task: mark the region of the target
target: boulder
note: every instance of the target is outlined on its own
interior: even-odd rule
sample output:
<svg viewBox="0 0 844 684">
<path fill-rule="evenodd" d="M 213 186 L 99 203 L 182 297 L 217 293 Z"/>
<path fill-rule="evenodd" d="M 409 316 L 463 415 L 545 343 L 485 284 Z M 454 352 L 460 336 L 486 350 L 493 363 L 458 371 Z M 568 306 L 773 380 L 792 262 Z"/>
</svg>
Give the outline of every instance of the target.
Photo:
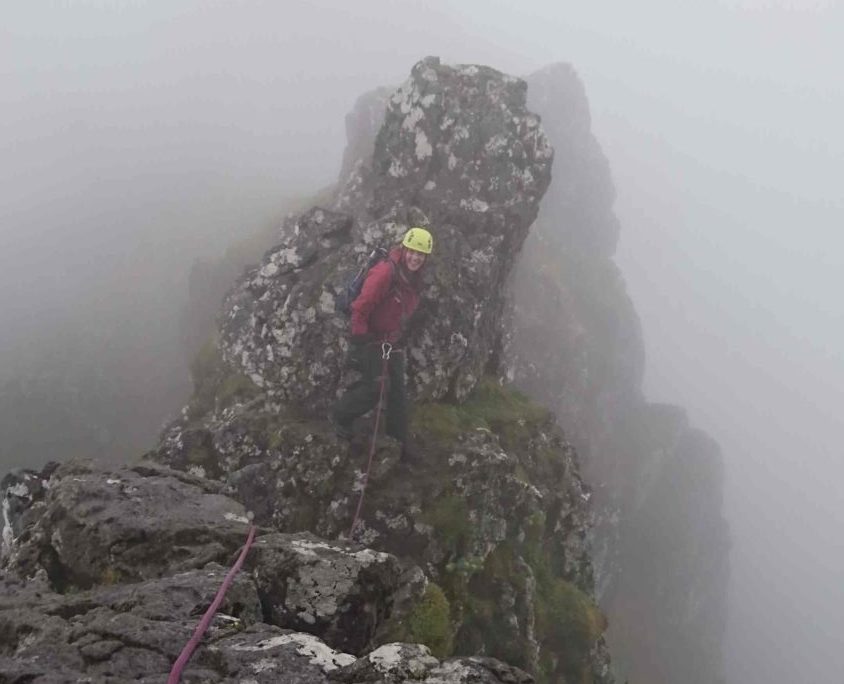
<svg viewBox="0 0 844 684">
<path fill-rule="evenodd" d="M 14 574 L 29 578 L 43 572 L 54 591 L 86 589 L 99 584 L 147 579 L 203 566 L 210 561 L 226 562 L 245 540 L 248 520 L 243 505 L 214 491 L 218 485 L 153 463 L 119 468 L 102 468 L 86 462 L 69 462 L 54 470 L 37 498 L 29 503 L 30 509 L 16 518 L 27 522 L 7 546 L 5 565 Z M 18 484 L 6 489 L 5 503 L 20 500 Z M 33 480 L 44 482 L 43 474 Z"/>
<path fill-rule="evenodd" d="M 391 622 L 401 619 L 422 596 L 426 582 L 424 574 L 415 566 L 401 564 L 395 556 L 369 549 L 329 543 L 311 534 L 294 535 L 272 534 L 263 536 L 256 541 L 247 563 L 261 596 L 266 622 L 314 634 L 334 649 L 358 655 L 372 648 L 379 635 L 391 629 Z"/>
<path fill-rule="evenodd" d="M 454 658 L 439 662 L 426 647 L 414 644 L 391 643 L 380 647 L 354 663 L 330 674 L 329 680 L 349 684 L 377 683 L 382 684 L 403 684 L 410 681 L 425 684 L 529 684 L 535 679 L 523 671 L 495 659 L 482 657 Z"/>
</svg>

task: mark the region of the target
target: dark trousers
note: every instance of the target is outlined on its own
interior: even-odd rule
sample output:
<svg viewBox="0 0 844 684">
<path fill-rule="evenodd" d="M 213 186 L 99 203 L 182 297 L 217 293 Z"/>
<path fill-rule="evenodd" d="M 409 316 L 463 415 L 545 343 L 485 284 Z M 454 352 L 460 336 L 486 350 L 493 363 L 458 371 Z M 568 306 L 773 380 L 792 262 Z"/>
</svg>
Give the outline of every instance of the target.
<svg viewBox="0 0 844 684">
<path fill-rule="evenodd" d="M 335 404 L 332 410 L 336 422 L 345 428 L 350 428 L 354 420 L 373 409 L 378 402 L 381 389 L 381 376 L 384 363 L 380 344 L 367 344 L 350 350 L 348 365 L 361 373 L 361 379 L 352 384 Z M 407 437 L 407 406 L 405 382 L 405 356 L 403 352 L 393 351 L 387 363 L 387 376 L 385 380 L 385 405 L 381 407 L 386 413 L 386 433 L 403 443 Z"/>
</svg>

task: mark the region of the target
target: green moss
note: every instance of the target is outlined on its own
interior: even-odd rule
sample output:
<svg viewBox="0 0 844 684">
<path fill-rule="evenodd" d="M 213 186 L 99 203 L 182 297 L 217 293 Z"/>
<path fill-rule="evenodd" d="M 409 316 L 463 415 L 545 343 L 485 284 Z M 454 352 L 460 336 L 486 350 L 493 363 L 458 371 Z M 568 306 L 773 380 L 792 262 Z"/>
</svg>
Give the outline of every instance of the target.
<svg viewBox="0 0 844 684">
<path fill-rule="evenodd" d="M 421 643 L 429 647 L 434 656 L 440 659 L 450 656 L 452 649 L 452 629 L 450 617 L 450 604 L 444 592 L 437 584 L 429 583 L 421 600 L 407 619 L 407 635 L 410 642 Z"/>
<path fill-rule="evenodd" d="M 216 389 L 225 371 L 223 361 L 217 345 L 216 335 L 212 335 L 200 349 L 194 358 L 190 365 L 191 376 L 194 384 L 194 392 L 189 407 L 189 413 L 192 418 L 197 418 L 214 409 Z"/>
<path fill-rule="evenodd" d="M 422 521 L 432 526 L 436 532 L 436 538 L 454 553 L 458 552 L 464 543 L 471 531 L 468 508 L 464 499 L 454 494 L 447 494 L 434 501 L 428 509 L 422 516 Z"/>
<path fill-rule="evenodd" d="M 205 380 L 212 377 L 217 373 L 222 362 L 217 343 L 216 335 L 212 335 L 199 350 L 190 365 L 191 376 L 196 386 L 200 385 Z"/>
<path fill-rule="evenodd" d="M 606 619 L 591 598 L 571 583 L 561 578 L 552 578 L 538 583 L 537 618 L 537 636 L 544 648 L 554 653 L 556 657 L 556 671 L 549 679 L 562 675 L 566 681 L 581 682 L 591 681 L 591 670 L 589 664 L 589 652 L 606 628 Z"/>
<path fill-rule="evenodd" d="M 255 396 L 260 392 L 260 388 L 248 377 L 240 373 L 232 373 L 223 378 L 218 387 L 216 395 L 220 407 L 226 407 L 238 399 L 247 400 Z"/>
<path fill-rule="evenodd" d="M 198 352 L 190 366 L 194 387 L 194 392 L 189 409 L 192 418 L 197 418 L 216 408 L 223 408 L 238 400 L 247 400 L 257 395 L 261 391 L 253 381 L 242 373 L 236 372 L 223 360 L 217 342 L 216 335 L 210 337 Z"/>
<path fill-rule="evenodd" d="M 434 439 L 442 441 L 449 441 L 455 439 L 463 431 L 472 427 L 465 424 L 465 418 L 462 414 L 461 407 L 452 404 L 436 403 L 422 403 L 415 407 L 413 414 L 413 425 L 415 429 Z"/>
<path fill-rule="evenodd" d="M 120 583 L 121 579 L 121 575 L 119 571 L 109 565 L 104 570 L 101 576 L 99 584 L 101 585 L 110 586 Z"/>
<path fill-rule="evenodd" d="M 501 384 L 493 378 L 488 377 L 483 379 L 465 402 L 461 404 L 429 403 L 418 405 L 414 417 L 414 429 L 440 440 L 452 440 L 461 433 L 479 428 L 490 430 L 498 435 L 505 447 L 519 444 L 540 424 L 550 420 L 549 412 L 512 388 Z"/>
</svg>

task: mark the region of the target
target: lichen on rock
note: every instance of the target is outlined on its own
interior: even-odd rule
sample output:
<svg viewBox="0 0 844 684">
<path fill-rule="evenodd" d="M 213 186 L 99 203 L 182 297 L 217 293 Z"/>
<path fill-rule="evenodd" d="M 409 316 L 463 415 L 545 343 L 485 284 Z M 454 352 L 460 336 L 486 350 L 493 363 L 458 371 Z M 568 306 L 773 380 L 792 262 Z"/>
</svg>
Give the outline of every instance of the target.
<svg viewBox="0 0 844 684">
<path fill-rule="evenodd" d="M 504 657 L 550 682 L 576 673 L 609 683 L 600 631 L 588 633 L 592 643 L 563 644 L 549 635 L 538 603 L 554 596 L 554 587 L 569 586 L 589 598 L 593 583 L 587 538 L 589 492 L 579 477 L 577 457 L 546 411 L 500 382 L 501 323 L 509 274 L 549 183 L 553 153 L 538 116 L 526 107 L 526 82 L 483 66 L 449 66 L 429 57 L 414 66 L 407 81 L 388 98 L 381 92 L 359 102 L 353 121 L 379 124 L 364 135 L 373 145 L 351 144 L 334 201 L 287 219 L 281 242 L 237 282 L 224 301 L 212 374 L 197 383 L 209 395 L 167 428 L 152 457 L 180 470 L 201 466 L 206 476 L 221 483 L 223 493 L 248 504 L 259 522 L 287 533 L 307 532 L 345 542 L 364 482 L 366 447 L 360 434 L 346 447 L 337 441 L 323 416 L 347 377 L 344 372 L 346 321 L 332 312 L 330 304 L 361 257 L 375 246 L 396 243 L 410 225 L 427 225 L 434 234 L 434 253 L 425 271 L 424 301 L 406 331 L 409 392 L 416 406 L 411 428 L 413 443 L 424 457 L 414 466 L 401 461 L 399 445 L 387 437 L 378 440 L 357 539 L 381 551 L 412 560 L 425 574 L 410 581 L 407 607 L 363 639 L 335 634 L 326 640 L 350 653 L 362 653 L 363 643 L 394 638 L 423 640 L 438 656 L 483 654 Z M 344 586 L 350 575 L 336 566 L 316 565 L 302 578 L 275 587 L 271 577 L 263 577 L 266 615 L 288 615 L 297 629 L 313 629 L 344 612 L 328 586 Z M 430 681 L 458 681 L 464 677 L 492 677 L 488 662 L 460 660 L 423 668 Z M 351 668 L 377 667 L 379 661 L 360 659 Z M 380 123 L 369 114 L 384 111 Z"/>
</svg>

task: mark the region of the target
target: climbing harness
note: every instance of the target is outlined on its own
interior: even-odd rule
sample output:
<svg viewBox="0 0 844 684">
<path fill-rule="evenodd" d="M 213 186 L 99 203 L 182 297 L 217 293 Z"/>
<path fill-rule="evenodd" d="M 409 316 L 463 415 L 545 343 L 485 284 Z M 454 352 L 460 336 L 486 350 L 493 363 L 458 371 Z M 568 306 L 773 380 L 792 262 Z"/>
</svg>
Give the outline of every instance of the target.
<svg viewBox="0 0 844 684">
<path fill-rule="evenodd" d="M 250 524 L 247 540 L 243 547 L 235 563 L 227 574 L 214 599 L 197 626 L 193 635 L 181 652 L 173 666 L 168 677 L 167 684 L 178 684 L 184 669 L 208 628 L 235 577 L 239 571 L 253 543 L 256 529 L 254 525 Z"/>
<path fill-rule="evenodd" d="M 364 476 L 360 495 L 353 521 L 351 526 L 349 535 L 351 539 L 355 539 L 356 531 L 359 522 L 359 518 L 362 508 L 366 488 L 368 481 L 375 452 L 376 441 L 379 427 L 380 415 L 382 410 L 389 360 L 393 349 L 391 344 L 385 342 L 381 344 L 382 356 L 382 369 L 380 383 L 379 397 L 376 409 L 374 428 L 371 440 L 369 457 L 366 471 Z"/>
</svg>

